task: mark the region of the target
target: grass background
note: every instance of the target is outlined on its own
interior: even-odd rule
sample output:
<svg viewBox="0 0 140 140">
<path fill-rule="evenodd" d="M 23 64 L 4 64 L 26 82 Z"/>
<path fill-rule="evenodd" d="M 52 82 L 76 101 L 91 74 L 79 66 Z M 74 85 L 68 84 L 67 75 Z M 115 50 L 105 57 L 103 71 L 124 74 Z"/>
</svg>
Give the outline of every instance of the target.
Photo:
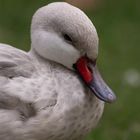
<svg viewBox="0 0 140 140">
<path fill-rule="evenodd" d="M 100 39 L 100 51 L 98 63 L 104 77 L 112 88 L 116 93 L 118 97 L 117 102 L 111 105 L 109 104 L 106 105 L 104 114 L 96 130 L 92 132 L 87 136 L 86 140 L 140 140 L 140 7 L 140 0 L 103 0 L 101 2 L 102 4 L 93 10 L 86 10 L 87 15 L 91 18 L 97 29 Z M 10 0 L 0 0 L 0 42 L 10 44 L 18 48 L 25 50 L 29 50 L 30 44 L 30 24 L 33 13 L 40 7 L 54 0 Z"/>
</svg>

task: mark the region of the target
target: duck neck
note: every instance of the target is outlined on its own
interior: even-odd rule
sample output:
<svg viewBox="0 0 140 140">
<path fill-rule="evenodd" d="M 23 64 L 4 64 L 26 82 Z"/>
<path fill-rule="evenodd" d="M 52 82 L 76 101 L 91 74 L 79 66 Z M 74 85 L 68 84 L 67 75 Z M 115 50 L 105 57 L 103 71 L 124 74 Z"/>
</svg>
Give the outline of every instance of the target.
<svg viewBox="0 0 140 140">
<path fill-rule="evenodd" d="M 31 47 L 30 51 L 28 52 L 29 56 L 31 56 L 32 59 L 33 57 L 33 61 L 37 64 L 42 65 L 40 66 L 46 67 L 46 64 L 49 68 L 52 64 L 52 66 L 55 65 L 64 66 L 56 62 L 49 59 L 43 57 L 38 54 L 35 49 Z M 63 66 L 66 68 L 68 67 Z M 70 70 L 70 69 L 69 68 L 69 70 Z"/>
<path fill-rule="evenodd" d="M 28 53 L 34 60 L 35 61 L 39 61 L 39 63 L 44 63 L 48 62 L 48 59 L 45 58 L 41 56 L 36 52 L 34 48 L 31 47 L 30 51 Z"/>
</svg>

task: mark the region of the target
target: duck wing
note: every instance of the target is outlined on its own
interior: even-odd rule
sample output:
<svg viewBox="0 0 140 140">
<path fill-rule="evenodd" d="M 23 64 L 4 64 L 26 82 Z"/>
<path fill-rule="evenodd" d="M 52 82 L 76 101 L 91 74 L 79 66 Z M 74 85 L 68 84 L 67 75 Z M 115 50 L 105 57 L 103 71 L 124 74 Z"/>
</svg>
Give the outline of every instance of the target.
<svg viewBox="0 0 140 140">
<path fill-rule="evenodd" d="M 21 76 L 26 77 L 30 77 L 33 73 L 33 72 L 35 69 L 34 64 L 33 66 L 32 60 L 27 53 L 21 50 L 15 48 L 9 45 L 4 44 L 0 44 L 0 76 L 8 77 L 11 78 Z"/>
<path fill-rule="evenodd" d="M 13 78 L 21 76 L 22 77 L 29 78 L 33 73 L 33 72 L 35 69 L 31 59 L 26 52 L 23 51 L 15 48 L 11 46 L 4 44 L 0 44 L 0 111 L 1 109 L 12 110 L 16 110 L 22 114 L 26 114 L 23 116 L 30 116 L 30 113 L 34 112 L 34 110 L 32 106 L 30 106 L 30 103 L 23 100 L 18 97 L 10 95 L 7 93 L 3 91 L 3 85 L 4 87 L 7 83 L 8 85 L 8 78 Z"/>
</svg>

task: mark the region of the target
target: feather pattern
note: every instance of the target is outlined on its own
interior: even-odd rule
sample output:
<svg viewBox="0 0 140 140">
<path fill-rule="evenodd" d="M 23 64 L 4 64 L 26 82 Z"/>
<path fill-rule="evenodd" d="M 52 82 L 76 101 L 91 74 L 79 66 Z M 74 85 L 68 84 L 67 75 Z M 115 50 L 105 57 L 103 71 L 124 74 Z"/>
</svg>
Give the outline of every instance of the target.
<svg viewBox="0 0 140 140">
<path fill-rule="evenodd" d="M 57 2 L 59 3 L 54 3 L 39 9 L 33 17 L 31 29 L 31 39 L 32 43 L 30 52 L 25 52 L 5 44 L 0 44 L 0 140 L 81 140 L 86 133 L 90 132 L 95 127 L 102 115 L 104 106 L 104 102 L 100 100 L 86 87 L 72 67 L 78 57 L 86 53 L 92 59 L 97 58 L 98 52 L 98 38 L 96 30 L 93 24 L 81 10 L 63 2 Z M 66 42 L 61 34 L 65 32 L 69 35 L 73 34 L 74 42 L 72 43 Z"/>
</svg>

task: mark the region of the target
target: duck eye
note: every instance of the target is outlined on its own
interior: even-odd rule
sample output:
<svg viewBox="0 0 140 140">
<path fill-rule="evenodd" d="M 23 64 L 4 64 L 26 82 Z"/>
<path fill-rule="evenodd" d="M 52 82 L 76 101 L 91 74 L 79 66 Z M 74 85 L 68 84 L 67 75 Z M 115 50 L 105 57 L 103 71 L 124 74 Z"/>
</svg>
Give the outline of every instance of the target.
<svg viewBox="0 0 140 140">
<path fill-rule="evenodd" d="M 66 34 L 63 35 L 63 36 L 66 41 L 71 42 L 72 42 L 72 40 L 70 36 Z"/>
</svg>

